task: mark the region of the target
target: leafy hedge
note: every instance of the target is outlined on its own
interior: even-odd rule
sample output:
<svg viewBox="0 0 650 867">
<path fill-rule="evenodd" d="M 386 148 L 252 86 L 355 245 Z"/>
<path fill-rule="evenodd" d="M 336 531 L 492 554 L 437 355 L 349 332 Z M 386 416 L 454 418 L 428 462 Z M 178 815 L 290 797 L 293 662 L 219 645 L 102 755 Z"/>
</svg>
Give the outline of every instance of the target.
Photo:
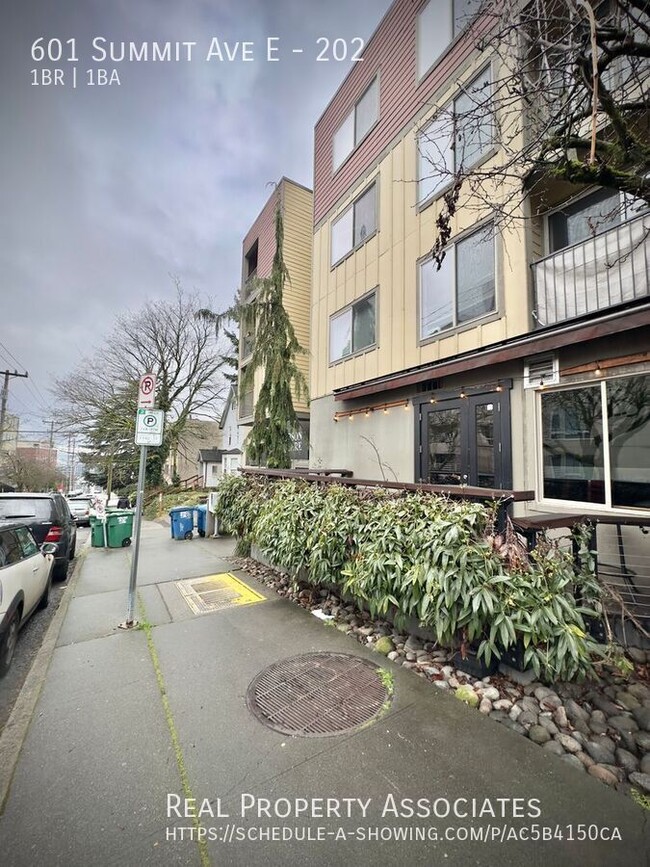
<svg viewBox="0 0 650 867">
<path fill-rule="evenodd" d="M 517 645 L 523 651 L 525 664 L 546 680 L 573 679 L 591 672 L 590 656 L 594 646 L 586 631 L 583 616 L 595 614 L 577 601 L 597 605 L 600 594 L 586 532 L 579 537 L 582 567 L 577 574 L 571 552 L 544 538 L 529 555 L 510 527 L 503 536 L 494 534 L 494 506 L 416 493 L 396 495 L 381 491 L 356 491 L 339 485 L 316 486 L 300 480 L 272 481 L 257 477 L 232 475 L 220 481 L 217 514 L 222 527 L 239 537 L 239 552 L 247 552 L 254 541 L 271 561 L 295 574 L 302 569 L 312 583 L 332 582 L 366 603 L 373 615 L 392 615 L 398 624 L 412 617 L 433 631 L 441 646 L 474 646 L 486 661 Z"/>
</svg>

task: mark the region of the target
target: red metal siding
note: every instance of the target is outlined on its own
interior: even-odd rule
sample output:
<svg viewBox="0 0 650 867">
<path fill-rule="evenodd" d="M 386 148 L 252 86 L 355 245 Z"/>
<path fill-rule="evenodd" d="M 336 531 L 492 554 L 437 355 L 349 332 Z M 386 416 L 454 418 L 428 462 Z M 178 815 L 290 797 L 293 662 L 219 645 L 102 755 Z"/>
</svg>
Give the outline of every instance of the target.
<svg viewBox="0 0 650 867">
<path fill-rule="evenodd" d="M 478 29 L 487 26 L 479 24 L 459 37 L 424 78 L 418 84 L 416 66 L 416 16 L 426 0 L 395 0 L 364 50 L 363 61 L 355 65 L 316 124 L 315 132 L 314 187 L 314 220 L 317 225 L 341 196 L 363 175 L 389 144 L 474 50 Z M 380 76 L 380 115 L 378 123 L 362 143 L 332 177 L 332 140 L 336 130 L 378 72 Z"/>
<path fill-rule="evenodd" d="M 245 280 L 245 255 L 258 239 L 258 253 L 257 276 L 262 278 L 270 276 L 275 248 L 275 215 L 278 198 L 281 194 L 282 186 L 282 181 L 273 192 L 257 218 L 249 230 L 243 241 L 242 248 L 242 285 Z"/>
</svg>

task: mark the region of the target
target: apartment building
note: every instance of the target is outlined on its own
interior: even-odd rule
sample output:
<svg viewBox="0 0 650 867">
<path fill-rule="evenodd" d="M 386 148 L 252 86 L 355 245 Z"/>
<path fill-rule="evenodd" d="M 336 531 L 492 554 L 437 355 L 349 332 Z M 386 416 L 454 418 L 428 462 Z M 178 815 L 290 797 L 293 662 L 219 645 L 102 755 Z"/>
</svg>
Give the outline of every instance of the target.
<svg viewBox="0 0 650 867">
<path fill-rule="evenodd" d="M 312 268 L 313 191 L 283 176 L 244 238 L 242 249 L 242 281 L 241 296 L 243 301 L 250 300 L 256 292 L 254 278 L 270 278 L 276 248 L 275 219 L 277 208 L 281 209 L 284 230 L 283 257 L 288 273 L 283 296 L 283 304 L 293 326 L 298 342 L 305 352 L 297 358 L 297 363 L 308 383 L 310 364 L 310 307 Z M 241 443 L 245 453 L 245 438 L 252 425 L 257 397 L 264 378 L 264 370 L 258 369 L 255 374 L 253 387 L 240 392 L 237 404 L 238 421 L 241 431 Z M 293 401 L 300 426 L 294 438 L 295 447 L 292 453 L 292 461 L 295 466 L 307 464 L 308 458 L 310 419 L 309 402 L 305 398 Z M 255 322 L 243 322 L 240 327 L 240 352 L 239 383 L 241 384 L 247 367 L 251 360 L 255 338 Z"/>
<path fill-rule="evenodd" d="M 365 47 L 362 63 L 355 64 L 315 127 L 314 252 L 311 348 L 311 464 L 352 469 L 357 477 L 534 491 L 534 501 L 518 508 L 536 511 L 642 512 L 650 508 L 650 290 L 648 276 L 650 217 L 637 209 L 618 209 L 619 193 L 538 178 L 532 194 L 504 179 L 494 181 L 493 204 L 508 202 L 514 218 L 496 227 L 488 196 L 474 201 L 471 190 L 462 190 L 449 225 L 450 233 L 440 269 L 431 253 L 456 161 L 495 168 L 502 157 L 495 115 L 489 110 L 470 128 L 462 129 L 463 104 L 476 93 L 488 93 L 499 78 L 499 59 L 480 47 L 489 23 L 474 13 L 478 4 L 464 0 L 395 0 Z M 449 175 L 434 174 L 429 158 L 433 149 L 444 156 Z M 446 140 L 440 124 L 442 117 L 456 117 L 455 140 Z"/>
</svg>

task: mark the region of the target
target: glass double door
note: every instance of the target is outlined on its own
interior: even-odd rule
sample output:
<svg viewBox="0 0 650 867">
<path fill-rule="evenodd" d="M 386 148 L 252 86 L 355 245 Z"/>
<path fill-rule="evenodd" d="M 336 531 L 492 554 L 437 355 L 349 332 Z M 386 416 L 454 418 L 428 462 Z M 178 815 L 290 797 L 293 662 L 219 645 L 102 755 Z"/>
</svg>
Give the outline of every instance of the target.
<svg viewBox="0 0 650 867">
<path fill-rule="evenodd" d="M 427 483 L 442 485 L 464 485 L 489 488 L 507 488 L 511 486 L 508 406 L 507 394 L 499 391 L 450 400 L 443 400 L 435 404 L 423 404 L 420 414 L 420 425 L 418 450 L 420 461 L 420 478 Z"/>
</svg>

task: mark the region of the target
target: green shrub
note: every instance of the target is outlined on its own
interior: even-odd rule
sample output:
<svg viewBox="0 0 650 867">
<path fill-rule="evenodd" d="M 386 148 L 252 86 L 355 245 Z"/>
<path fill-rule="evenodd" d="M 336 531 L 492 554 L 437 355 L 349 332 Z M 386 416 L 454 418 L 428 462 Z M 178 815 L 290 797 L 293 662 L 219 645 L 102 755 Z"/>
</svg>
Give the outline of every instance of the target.
<svg viewBox="0 0 650 867">
<path fill-rule="evenodd" d="M 397 494 L 368 490 L 360 492 L 339 485 L 315 486 L 300 480 L 269 482 L 258 477 L 230 476 L 220 482 L 218 516 L 223 528 L 236 534 L 246 546 L 255 541 L 275 565 L 295 572 L 304 567 L 312 583 L 335 583 L 365 602 L 373 615 L 392 615 L 398 624 L 412 617 L 431 630 L 441 646 L 473 645 L 487 662 L 514 646 L 522 647 L 525 663 L 546 680 L 571 679 L 590 673 L 593 644 L 586 632 L 583 615 L 593 615 L 601 597 L 586 531 L 577 534 L 582 566 L 577 573 L 572 553 L 543 538 L 529 556 L 510 526 L 502 536 L 494 533 L 494 505 L 458 501 L 421 493 Z"/>
</svg>

